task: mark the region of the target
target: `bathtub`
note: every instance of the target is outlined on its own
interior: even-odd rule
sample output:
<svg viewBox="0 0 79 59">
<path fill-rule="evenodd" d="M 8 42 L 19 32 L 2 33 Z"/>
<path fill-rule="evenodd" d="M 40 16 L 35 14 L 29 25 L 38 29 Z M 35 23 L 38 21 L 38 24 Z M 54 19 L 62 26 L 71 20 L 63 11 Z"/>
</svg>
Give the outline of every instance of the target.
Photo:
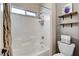
<svg viewBox="0 0 79 59">
<path fill-rule="evenodd" d="M 49 49 L 44 49 L 46 50 L 39 51 L 36 53 L 31 56 L 50 56 Z"/>
</svg>

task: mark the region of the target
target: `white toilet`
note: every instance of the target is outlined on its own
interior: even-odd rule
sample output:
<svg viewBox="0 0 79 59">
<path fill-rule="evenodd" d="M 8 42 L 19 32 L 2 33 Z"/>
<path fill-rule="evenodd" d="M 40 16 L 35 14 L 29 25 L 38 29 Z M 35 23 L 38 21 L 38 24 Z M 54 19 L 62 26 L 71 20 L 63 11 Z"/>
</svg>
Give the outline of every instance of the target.
<svg viewBox="0 0 79 59">
<path fill-rule="evenodd" d="M 58 43 L 58 46 L 60 53 L 55 54 L 52 56 L 72 56 L 74 51 L 75 45 L 74 43 L 70 43 L 71 39 L 71 37 L 66 35 L 61 35 L 61 41 L 56 42 Z"/>
</svg>

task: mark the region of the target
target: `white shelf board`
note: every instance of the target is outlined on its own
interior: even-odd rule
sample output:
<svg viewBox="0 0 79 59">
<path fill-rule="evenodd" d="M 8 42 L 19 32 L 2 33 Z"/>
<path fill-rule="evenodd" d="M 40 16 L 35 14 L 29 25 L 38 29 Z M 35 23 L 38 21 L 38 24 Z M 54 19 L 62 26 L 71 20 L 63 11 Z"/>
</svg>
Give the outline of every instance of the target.
<svg viewBox="0 0 79 59">
<path fill-rule="evenodd" d="M 69 22 L 65 22 L 59 23 L 60 25 L 69 24 L 74 24 L 79 23 L 79 21 L 73 21 Z"/>
</svg>

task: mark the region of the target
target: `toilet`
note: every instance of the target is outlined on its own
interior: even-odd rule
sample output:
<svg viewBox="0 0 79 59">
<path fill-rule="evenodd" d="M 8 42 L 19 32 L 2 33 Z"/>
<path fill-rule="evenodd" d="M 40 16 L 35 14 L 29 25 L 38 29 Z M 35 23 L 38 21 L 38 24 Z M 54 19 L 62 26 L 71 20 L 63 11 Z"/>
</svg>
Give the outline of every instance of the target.
<svg viewBox="0 0 79 59">
<path fill-rule="evenodd" d="M 75 45 L 74 43 L 71 43 L 71 36 L 65 35 L 61 35 L 61 41 L 56 42 L 58 43 L 58 46 L 60 53 L 55 54 L 52 56 L 72 56 L 74 51 Z"/>
</svg>

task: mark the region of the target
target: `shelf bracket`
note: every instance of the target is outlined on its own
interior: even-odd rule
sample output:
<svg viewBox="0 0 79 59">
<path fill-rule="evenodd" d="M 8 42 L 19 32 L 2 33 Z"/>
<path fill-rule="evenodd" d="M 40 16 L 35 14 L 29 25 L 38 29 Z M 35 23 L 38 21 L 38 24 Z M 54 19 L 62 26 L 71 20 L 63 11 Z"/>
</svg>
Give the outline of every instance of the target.
<svg viewBox="0 0 79 59">
<path fill-rule="evenodd" d="M 72 15 L 70 15 L 70 16 L 72 20 Z"/>
<path fill-rule="evenodd" d="M 63 19 L 64 21 L 64 16 L 62 17 Z"/>
<path fill-rule="evenodd" d="M 72 22 L 71 24 L 71 29 L 72 27 Z"/>
<path fill-rule="evenodd" d="M 64 29 L 64 25 L 63 23 L 63 27 Z"/>
</svg>

